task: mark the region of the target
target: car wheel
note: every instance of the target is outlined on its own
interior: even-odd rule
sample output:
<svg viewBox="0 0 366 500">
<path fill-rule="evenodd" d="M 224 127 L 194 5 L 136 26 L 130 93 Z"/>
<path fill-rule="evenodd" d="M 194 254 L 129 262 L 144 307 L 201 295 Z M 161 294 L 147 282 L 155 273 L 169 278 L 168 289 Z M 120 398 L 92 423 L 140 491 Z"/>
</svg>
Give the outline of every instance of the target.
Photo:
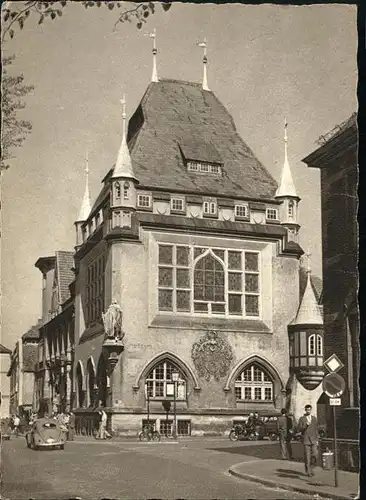
<svg viewBox="0 0 366 500">
<path fill-rule="evenodd" d="M 65 445 L 63 444 L 61 445 L 60 446 L 60 450 L 64 450 L 65 449 Z"/>
<path fill-rule="evenodd" d="M 275 433 L 270 433 L 269 435 L 269 439 L 272 441 L 274 441 L 278 440 L 278 435 Z"/>
<path fill-rule="evenodd" d="M 31 448 L 31 444 L 28 439 L 27 437 L 26 440 L 27 448 Z"/>
<path fill-rule="evenodd" d="M 321 438 L 325 438 L 325 431 L 321 430 L 320 432 L 319 430 L 319 437 Z"/>
</svg>

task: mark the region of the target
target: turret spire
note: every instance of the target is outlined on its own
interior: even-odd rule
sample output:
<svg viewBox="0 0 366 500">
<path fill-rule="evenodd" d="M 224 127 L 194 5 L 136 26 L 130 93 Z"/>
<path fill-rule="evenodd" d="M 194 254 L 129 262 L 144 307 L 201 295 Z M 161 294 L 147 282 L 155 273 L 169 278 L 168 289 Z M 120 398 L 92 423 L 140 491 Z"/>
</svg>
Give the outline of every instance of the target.
<svg viewBox="0 0 366 500">
<path fill-rule="evenodd" d="M 84 196 L 82 202 L 77 222 L 81 222 L 86 221 L 89 215 L 91 210 L 91 206 L 89 188 L 89 167 L 88 152 L 87 152 L 85 160 L 86 185 L 85 188 Z"/>
<path fill-rule="evenodd" d="M 307 260 L 307 281 L 304 293 L 295 319 L 291 324 L 300 325 L 314 324 L 319 325 L 323 324 L 323 321 L 319 306 L 317 301 L 311 281 L 310 257 L 311 255 L 308 249 L 308 253 L 306 254 Z"/>
<path fill-rule="evenodd" d="M 202 86 L 203 90 L 210 91 L 209 86 L 208 88 L 207 69 L 207 61 L 208 63 L 207 54 L 207 41 L 205 37 L 203 41 L 204 42 L 200 42 L 196 45 L 203 48 L 203 77 Z"/>
<path fill-rule="evenodd" d="M 157 56 L 156 37 L 156 29 L 154 29 L 151 33 L 145 34 L 147 35 L 152 39 L 153 43 L 153 47 L 152 51 L 153 57 L 153 65 L 151 81 L 153 82 L 157 82 L 159 81 L 158 77 L 157 68 Z"/>
<path fill-rule="evenodd" d="M 286 118 L 285 120 L 284 130 L 285 156 L 284 163 L 282 172 L 281 181 L 279 186 L 276 192 L 276 197 L 297 197 L 296 190 L 293 181 L 290 167 L 288 159 L 288 143 L 287 128 L 288 124 Z"/>
<path fill-rule="evenodd" d="M 122 140 L 112 178 L 121 178 L 119 177 L 128 178 L 135 178 L 132 167 L 132 163 L 127 143 L 126 134 L 126 98 L 124 93 L 123 99 L 120 101 L 122 105 Z"/>
</svg>

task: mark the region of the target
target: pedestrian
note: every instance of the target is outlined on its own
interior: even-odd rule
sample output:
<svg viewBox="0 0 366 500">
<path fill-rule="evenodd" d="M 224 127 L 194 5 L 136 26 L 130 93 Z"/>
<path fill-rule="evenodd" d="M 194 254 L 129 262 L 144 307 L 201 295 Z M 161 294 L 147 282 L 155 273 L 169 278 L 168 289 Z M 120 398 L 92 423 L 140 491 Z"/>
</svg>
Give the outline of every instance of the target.
<svg viewBox="0 0 366 500">
<path fill-rule="evenodd" d="M 277 425 L 279 440 L 282 459 L 287 460 L 292 460 L 293 458 L 291 442 L 292 436 L 292 421 L 287 413 L 286 409 L 281 409 L 281 415 L 277 421 Z"/>
<path fill-rule="evenodd" d="M 69 418 L 68 435 L 68 439 L 69 441 L 73 441 L 74 440 L 75 426 L 75 415 L 74 413 L 70 411 L 69 414 Z"/>
<path fill-rule="evenodd" d="M 301 434 L 301 441 L 303 445 L 304 451 L 304 457 L 305 473 L 309 476 L 314 476 L 314 466 L 317 461 L 318 449 L 318 427 L 317 420 L 315 416 L 311 415 L 312 410 L 312 406 L 309 404 L 305 406 L 305 414 L 299 419 L 297 431 Z"/>
<path fill-rule="evenodd" d="M 101 410 L 98 412 L 100 417 L 99 426 L 99 430 L 98 435 L 99 439 L 106 439 L 106 433 L 107 415 L 102 407 Z"/>
<path fill-rule="evenodd" d="M 19 416 L 16 414 L 13 418 L 13 428 L 15 436 L 18 437 L 19 434 L 20 420 Z"/>
</svg>

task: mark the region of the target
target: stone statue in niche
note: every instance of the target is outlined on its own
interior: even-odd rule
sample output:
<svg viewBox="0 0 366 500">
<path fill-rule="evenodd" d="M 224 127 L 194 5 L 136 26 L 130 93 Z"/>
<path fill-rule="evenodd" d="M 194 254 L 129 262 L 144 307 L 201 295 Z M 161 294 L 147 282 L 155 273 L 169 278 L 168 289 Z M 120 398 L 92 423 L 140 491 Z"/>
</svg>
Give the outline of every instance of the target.
<svg viewBox="0 0 366 500">
<path fill-rule="evenodd" d="M 124 338 L 125 334 L 122 329 L 122 310 L 116 300 L 113 300 L 106 313 L 102 313 L 102 319 L 104 327 L 105 333 L 105 340 L 113 340 L 121 342 Z"/>
<path fill-rule="evenodd" d="M 217 381 L 218 381 L 227 374 L 233 357 L 232 349 L 227 340 L 220 337 L 217 331 L 209 331 L 195 343 L 193 344 L 191 356 L 200 377 L 205 378 L 208 382 L 212 377 Z"/>
</svg>

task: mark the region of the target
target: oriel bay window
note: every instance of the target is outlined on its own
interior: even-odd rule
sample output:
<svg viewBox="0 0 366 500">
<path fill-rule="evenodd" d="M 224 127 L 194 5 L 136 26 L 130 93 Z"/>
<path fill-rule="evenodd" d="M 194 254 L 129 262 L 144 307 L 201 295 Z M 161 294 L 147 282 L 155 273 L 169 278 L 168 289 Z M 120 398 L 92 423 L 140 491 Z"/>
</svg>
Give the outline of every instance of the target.
<svg viewBox="0 0 366 500">
<path fill-rule="evenodd" d="M 235 380 L 235 390 L 236 400 L 251 401 L 273 401 L 273 382 L 267 373 L 255 364 L 253 364 L 242 371 Z"/>
<path fill-rule="evenodd" d="M 255 251 L 231 250 L 226 249 L 176 245 L 160 244 L 159 249 L 158 274 L 158 306 L 160 311 L 164 312 L 198 314 L 196 315 L 221 316 L 259 317 L 260 313 L 260 253 Z"/>
<path fill-rule="evenodd" d="M 186 400 L 186 382 L 185 378 L 179 369 L 174 364 L 167 360 L 159 363 L 149 372 L 146 378 L 145 388 L 146 390 L 146 396 L 152 399 L 164 399 L 169 398 L 173 399 L 174 395 L 172 391 L 173 385 L 172 372 L 174 371 L 179 373 L 179 381 L 177 385 L 177 389 L 176 400 Z"/>
</svg>

